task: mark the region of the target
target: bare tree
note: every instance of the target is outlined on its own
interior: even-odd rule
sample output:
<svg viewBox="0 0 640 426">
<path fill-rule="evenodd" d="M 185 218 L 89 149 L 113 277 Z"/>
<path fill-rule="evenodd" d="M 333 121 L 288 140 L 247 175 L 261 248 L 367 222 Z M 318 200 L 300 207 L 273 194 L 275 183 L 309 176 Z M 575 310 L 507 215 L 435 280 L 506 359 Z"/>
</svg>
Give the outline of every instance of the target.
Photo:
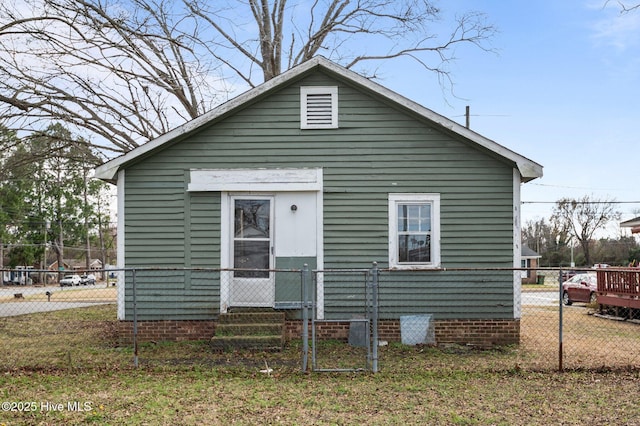
<svg viewBox="0 0 640 426">
<path fill-rule="evenodd" d="M 621 13 L 626 13 L 640 8 L 640 3 L 638 3 L 627 1 L 618 1 L 614 2 L 619 6 Z M 604 5 L 606 6 L 610 3 L 612 3 L 611 0 L 607 0 Z"/>
<path fill-rule="evenodd" d="M 237 66 L 237 57 L 223 54 L 232 51 L 238 53 L 261 71 L 264 82 L 281 73 L 283 67 L 290 68 L 320 54 L 336 59 L 349 69 L 364 61 L 385 60 L 408 56 L 425 68 L 448 80 L 451 76 L 445 65 L 454 58 L 453 46 L 464 43 L 472 44 L 486 50 L 485 44 L 494 34 L 495 28 L 487 23 L 484 14 L 477 12 L 469 12 L 459 17 L 443 38 L 433 33 L 443 13 L 430 0 L 314 0 L 306 7 L 300 2 L 289 0 L 258 0 L 238 1 L 234 3 L 248 3 L 252 14 L 248 18 L 243 8 L 236 9 L 240 14 L 230 21 L 229 10 L 206 0 L 183 0 L 192 13 L 210 26 L 212 37 L 207 46 L 223 46 L 222 50 L 211 50 L 211 54 L 251 85 L 256 83 L 250 66 L 248 70 Z M 237 28 L 251 28 L 243 39 Z"/>
<path fill-rule="evenodd" d="M 550 266 L 560 266 L 568 257 L 569 250 L 568 249 L 571 239 L 570 230 L 566 223 L 559 223 L 553 220 L 548 222 L 544 218 L 533 221 L 528 221 L 522 228 L 522 243 L 539 253 L 542 257 L 541 261 Z"/>
<path fill-rule="evenodd" d="M 74 129 L 102 151 L 126 152 L 182 123 L 199 115 L 225 99 L 228 93 L 259 84 L 318 54 L 322 54 L 350 68 L 400 57 L 411 58 L 427 70 L 434 72 L 443 84 L 452 83 L 447 64 L 454 59 L 455 45 L 472 45 L 483 49 L 496 31 L 479 12 L 462 14 L 450 27 L 441 23 L 442 13 L 430 0 L 316 0 L 309 2 L 290 0 L 229 0 L 212 2 L 201 0 L 17 0 L 0 3 L 0 116 L 5 126 L 12 130 L 39 131 L 53 121 L 61 121 L 70 129 Z"/>
<path fill-rule="evenodd" d="M 616 208 L 615 200 L 593 198 L 588 196 L 585 196 L 579 199 L 574 199 L 564 198 L 558 201 L 553 210 L 551 221 L 561 227 L 567 227 L 583 249 L 586 264 L 591 266 L 592 262 L 590 247 L 595 231 L 604 228 L 611 220 L 619 220 L 621 214 Z"/>
<path fill-rule="evenodd" d="M 174 16 L 166 2 L 130 0 L 124 4 L 99 0 L 24 0 L 19 7 L 13 1 L 0 5 L 0 114 L 8 128 L 36 131 L 46 127 L 52 121 L 65 122 L 68 127 L 79 129 L 92 136 L 92 140 L 99 148 L 125 152 L 168 130 L 178 122 L 194 118 L 219 101 L 208 80 L 215 70 L 208 63 L 195 57 L 194 34 L 187 39 L 179 17 Z"/>
</svg>

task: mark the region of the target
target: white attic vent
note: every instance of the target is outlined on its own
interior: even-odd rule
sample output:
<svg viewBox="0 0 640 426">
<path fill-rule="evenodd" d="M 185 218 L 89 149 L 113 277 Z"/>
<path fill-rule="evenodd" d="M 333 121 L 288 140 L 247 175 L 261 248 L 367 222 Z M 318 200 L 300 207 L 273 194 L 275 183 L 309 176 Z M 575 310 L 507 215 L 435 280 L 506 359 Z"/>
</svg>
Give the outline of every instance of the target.
<svg viewBox="0 0 640 426">
<path fill-rule="evenodd" d="M 301 87 L 301 129 L 317 129 L 338 128 L 338 87 L 326 87 L 314 86 L 312 87 Z"/>
</svg>

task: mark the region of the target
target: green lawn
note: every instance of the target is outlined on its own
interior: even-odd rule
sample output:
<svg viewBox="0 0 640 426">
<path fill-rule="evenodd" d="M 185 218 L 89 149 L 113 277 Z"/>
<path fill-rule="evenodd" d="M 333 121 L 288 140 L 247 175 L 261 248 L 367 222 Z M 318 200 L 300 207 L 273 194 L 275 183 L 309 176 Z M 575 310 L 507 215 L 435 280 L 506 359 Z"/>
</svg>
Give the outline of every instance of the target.
<svg viewBox="0 0 640 426">
<path fill-rule="evenodd" d="M 407 347 L 396 343 L 380 348 L 380 373 L 300 373 L 300 344 L 292 343 L 283 352 L 271 353 L 244 352 L 213 354 L 204 342 L 140 345 L 140 369 L 133 368 L 131 347 L 117 347 L 112 331 L 113 307 L 101 307 L 12 318 L 0 320 L 0 401 L 5 403 L 0 414 L 0 425 L 108 424 L 113 425 L 300 424 L 363 424 L 502 425 L 561 424 L 569 425 L 640 424 L 640 406 L 636 403 L 640 386 L 640 369 L 601 370 L 581 369 L 560 373 L 550 370 L 536 371 L 521 366 L 529 355 L 520 348 L 480 351 L 453 346 L 446 348 Z M 363 352 L 336 342 L 324 342 L 319 352 L 322 363 L 362 364 Z M 274 371 L 264 374 L 265 363 Z"/>
<path fill-rule="evenodd" d="M 573 424 L 577 425 L 640 424 L 640 410 L 636 398 L 640 383 L 638 372 L 593 372 L 549 373 L 490 371 L 470 372 L 453 368 L 400 371 L 389 368 L 376 375 L 361 373 L 324 373 L 302 374 L 290 369 L 276 369 L 270 376 L 257 370 L 214 367 L 210 368 L 176 369 L 98 370 L 75 372 L 13 372 L 0 377 L 3 401 L 32 401 L 37 404 L 35 412 L 1 412 L 0 424 L 126 424 L 143 425 L 178 424 L 189 425 L 218 424 L 400 424 L 488 425 Z M 49 411 L 54 404 L 63 404 L 63 411 Z M 73 411 L 70 402 L 86 411 Z M 423 367 L 425 362 L 420 358 L 415 365 Z"/>
</svg>

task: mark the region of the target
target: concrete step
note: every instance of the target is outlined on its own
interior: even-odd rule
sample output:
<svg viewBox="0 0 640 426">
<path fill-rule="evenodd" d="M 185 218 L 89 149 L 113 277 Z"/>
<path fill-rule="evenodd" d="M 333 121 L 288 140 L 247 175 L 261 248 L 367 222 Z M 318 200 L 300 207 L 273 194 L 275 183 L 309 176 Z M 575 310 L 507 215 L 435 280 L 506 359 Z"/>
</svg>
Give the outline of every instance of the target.
<svg viewBox="0 0 640 426">
<path fill-rule="evenodd" d="M 211 348 L 215 351 L 250 350 L 281 350 L 284 344 L 285 318 L 284 313 L 261 309 L 257 310 L 242 309 L 220 315 L 216 329 L 216 334 L 211 340 Z"/>
<path fill-rule="evenodd" d="M 219 336 L 217 335 L 212 338 L 210 343 L 212 350 L 217 351 L 250 350 L 273 351 L 277 351 L 282 350 L 283 344 L 283 337 L 279 335 L 253 336 Z"/>
<path fill-rule="evenodd" d="M 271 311 L 267 312 L 235 312 L 220 314 L 219 319 L 219 324 L 236 324 L 259 323 L 284 323 L 284 319 L 285 317 L 283 312 L 276 312 Z"/>
<path fill-rule="evenodd" d="M 282 335 L 284 326 L 282 323 L 218 323 L 216 330 L 216 336 L 253 336 Z"/>
</svg>

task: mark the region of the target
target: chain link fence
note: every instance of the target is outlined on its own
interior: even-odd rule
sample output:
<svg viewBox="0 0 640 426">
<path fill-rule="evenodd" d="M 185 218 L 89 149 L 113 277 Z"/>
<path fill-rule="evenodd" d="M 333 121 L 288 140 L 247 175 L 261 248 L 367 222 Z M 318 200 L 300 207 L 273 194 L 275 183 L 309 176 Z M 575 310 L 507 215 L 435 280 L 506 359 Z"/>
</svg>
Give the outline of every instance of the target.
<svg viewBox="0 0 640 426">
<path fill-rule="evenodd" d="M 31 270 L 4 270 L 0 296 L 0 360 L 5 370 L 155 367 L 185 365 L 248 367 L 268 372 L 276 368 L 297 371 L 352 371 L 381 369 L 407 354 L 438 357 L 438 353 L 452 354 L 456 362 L 464 363 L 477 354 L 487 368 L 551 371 L 561 369 L 615 369 L 640 367 L 640 322 L 638 318 L 639 270 L 609 268 L 606 276 L 594 270 L 543 269 L 536 271 L 487 268 L 474 268 L 427 271 L 377 270 L 373 268 L 354 270 L 279 269 L 267 271 L 246 270 L 146 268 L 65 273 Z M 538 273 L 537 284 L 521 285 L 514 294 L 513 281 L 523 273 Z"/>
<path fill-rule="evenodd" d="M 28 269 L 5 270 L 0 270 L 2 281 L 0 288 L 0 353 L 1 365 L 7 370 L 33 369 L 39 370 L 118 366 L 131 361 L 119 355 L 124 351 L 117 349 L 117 318 L 116 314 L 117 291 L 115 274 L 109 276 L 108 271 L 56 271 Z"/>
<path fill-rule="evenodd" d="M 332 270 L 312 271 L 312 291 L 302 293 L 308 296 L 304 305 L 310 308 L 310 324 L 312 331 L 310 343 L 311 347 L 311 370 L 328 372 L 377 371 L 377 315 L 377 276 L 371 268 L 367 270 Z"/>
</svg>

